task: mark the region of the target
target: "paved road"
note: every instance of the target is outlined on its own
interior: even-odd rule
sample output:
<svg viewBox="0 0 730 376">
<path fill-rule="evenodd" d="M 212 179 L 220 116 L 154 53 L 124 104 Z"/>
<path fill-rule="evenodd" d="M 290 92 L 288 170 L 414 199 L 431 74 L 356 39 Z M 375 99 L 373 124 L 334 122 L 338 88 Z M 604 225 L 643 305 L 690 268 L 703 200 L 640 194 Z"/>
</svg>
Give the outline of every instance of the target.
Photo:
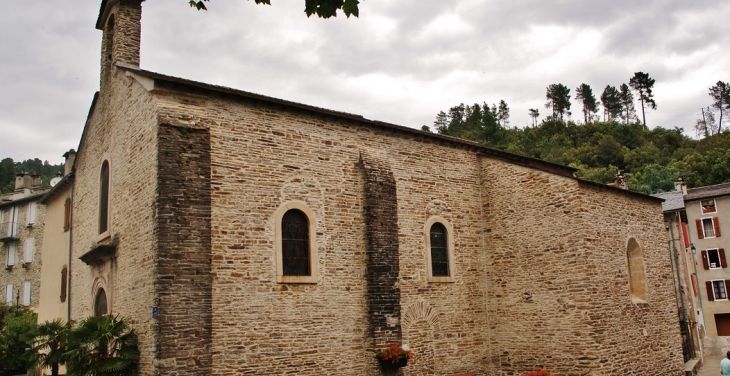
<svg viewBox="0 0 730 376">
<path fill-rule="evenodd" d="M 704 364 L 700 367 L 698 371 L 697 376 L 719 376 L 720 374 L 719 366 L 720 362 L 725 356 L 719 355 L 713 356 L 705 355 Z"/>
</svg>

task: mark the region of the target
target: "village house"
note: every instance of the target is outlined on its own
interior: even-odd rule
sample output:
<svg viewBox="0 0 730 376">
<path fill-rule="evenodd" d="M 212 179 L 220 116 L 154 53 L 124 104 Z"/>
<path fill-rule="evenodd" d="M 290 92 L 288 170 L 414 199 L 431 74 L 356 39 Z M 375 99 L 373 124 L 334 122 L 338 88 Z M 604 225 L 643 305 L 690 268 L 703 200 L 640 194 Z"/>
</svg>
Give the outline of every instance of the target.
<svg viewBox="0 0 730 376">
<path fill-rule="evenodd" d="M 74 163 L 70 274 L 71 320 L 110 313 L 127 318 L 140 337 L 141 375 L 381 375 L 373 350 L 395 343 L 408 344 L 415 353 L 415 361 L 397 373 L 407 375 L 505 375 L 546 368 L 559 375 L 684 375 L 682 342 L 660 199 L 575 178 L 572 168 L 481 146 L 476 143 L 265 96 L 149 72 L 140 68 L 141 0 L 103 0 L 96 28 L 103 30 L 100 90 L 94 97 Z"/>
<path fill-rule="evenodd" d="M 654 195 L 665 200 L 662 204 L 664 214 L 665 228 L 667 232 L 667 245 L 673 267 L 677 308 L 678 315 L 683 341 L 683 353 L 687 368 L 692 369 L 700 365 L 703 358 L 703 342 L 705 327 L 702 312 L 702 303 L 698 287 L 698 269 L 697 265 L 698 257 L 688 230 L 688 218 L 684 201 L 684 195 L 686 191 L 686 184 L 680 179 L 674 183 L 677 190 Z"/>
<path fill-rule="evenodd" d="M 39 175 L 23 172 L 16 175 L 15 188 L 13 192 L 0 195 L 0 244 L 2 244 L 2 255 L 5 269 L 0 271 L 0 285 L 4 290 L 4 302 L 13 305 L 22 305 L 36 308 L 39 303 L 40 269 L 40 255 L 42 247 L 45 207 L 38 202 L 49 188 L 43 186 Z"/>
<path fill-rule="evenodd" d="M 38 318 L 38 324 L 59 319 L 65 322 L 69 320 L 68 269 L 70 252 L 71 217 L 73 176 L 71 170 L 76 152 L 72 149 L 64 154 L 65 160 L 64 171 L 56 178 L 51 181 L 52 188 L 45 193 L 39 201 L 45 208 L 45 219 L 43 235 L 43 244 L 41 252 L 41 262 L 39 302 L 37 310 Z"/>
<path fill-rule="evenodd" d="M 725 249 L 730 249 L 727 234 L 723 235 L 723 229 L 730 229 L 730 183 L 685 189 L 684 200 L 689 224 L 692 250 L 697 256 L 697 271 L 698 278 L 697 285 L 703 301 L 704 343 L 705 351 L 713 355 L 723 354 L 730 350 L 730 302 L 728 298 L 728 288 L 730 288 L 730 271 L 727 264 Z"/>
</svg>

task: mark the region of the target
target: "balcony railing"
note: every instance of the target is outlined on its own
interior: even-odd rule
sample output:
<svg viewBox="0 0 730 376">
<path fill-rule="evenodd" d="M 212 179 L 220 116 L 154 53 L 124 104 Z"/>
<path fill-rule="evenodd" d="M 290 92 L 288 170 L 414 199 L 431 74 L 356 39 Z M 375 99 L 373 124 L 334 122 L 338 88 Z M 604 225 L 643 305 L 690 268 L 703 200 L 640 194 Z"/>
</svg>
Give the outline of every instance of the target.
<svg viewBox="0 0 730 376">
<path fill-rule="evenodd" d="M 18 235 L 19 223 L 17 222 L 4 222 L 0 224 L 0 241 L 10 240 L 17 239 Z"/>
</svg>

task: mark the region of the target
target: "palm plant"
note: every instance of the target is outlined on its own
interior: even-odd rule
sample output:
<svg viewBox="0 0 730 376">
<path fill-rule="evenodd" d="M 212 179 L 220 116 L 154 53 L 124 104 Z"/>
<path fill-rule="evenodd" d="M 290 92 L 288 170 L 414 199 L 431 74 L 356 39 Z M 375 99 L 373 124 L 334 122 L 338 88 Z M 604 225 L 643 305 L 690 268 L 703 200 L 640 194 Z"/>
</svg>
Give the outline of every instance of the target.
<svg viewBox="0 0 730 376">
<path fill-rule="evenodd" d="M 66 340 L 70 327 L 70 323 L 64 324 L 60 318 L 53 321 L 40 324 L 32 334 L 32 340 L 28 341 L 33 344 L 29 353 L 30 366 L 35 369 L 42 368 L 50 368 L 52 376 L 58 376 L 60 365 L 64 364 L 65 360 L 64 356 L 67 351 Z"/>
<path fill-rule="evenodd" d="M 67 373 L 71 375 L 86 376 L 123 376 L 134 375 L 138 369 L 139 353 L 137 345 L 137 336 L 134 330 L 130 329 L 124 319 L 120 319 L 116 316 L 109 315 L 98 317 L 91 317 L 79 323 L 78 327 L 69 332 L 68 341 L 69 350 L 66 354 Z"/>
</svg>

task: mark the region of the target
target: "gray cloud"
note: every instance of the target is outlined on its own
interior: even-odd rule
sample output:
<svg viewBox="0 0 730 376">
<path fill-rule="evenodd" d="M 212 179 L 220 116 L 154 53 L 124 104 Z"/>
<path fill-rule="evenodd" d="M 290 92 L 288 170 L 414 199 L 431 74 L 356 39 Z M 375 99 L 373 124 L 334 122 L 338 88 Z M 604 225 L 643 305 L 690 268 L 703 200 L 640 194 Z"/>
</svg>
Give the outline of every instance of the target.
<svg viewBox="0 0 730 376">
<path fill-rule="evenodd" d="M 707 88 L 719 80 L 728 81 L 730 29 L 730 3 L 724 0 L 608 1 L 565 0 L 548 2 L 533 0 L 498 1 L 492 0 L 386 0 L 361 2 L 361 18 L 320 20 L 303 16 L 303 0 L 274 1 L 273 6 L 258 6 L 247 0 L 212 0 L 208 12 L 193 11 L 182 0 L 159 0 L 143 2 L 142 68 L 171 75 L 237 88 L 414 127 L 432 123 L 437 113 L 459 103 L 494 103 L 504 98 L 512 108 L 512 125 L 530 124 L 527 108 L 543 108 L 545 87 L 552 83 L 562 83 L 573 89 L 585 81 L 598 96 L 607 84 L 615 86 L 626 83 L 636 70 L 648 72 L 657 80 L 655 94 L 660 109 L 646 114 L 650 126 L 691 127 L 701 106 L 708 105 Z M 77 146 L 90 101 L 98 86 L 100 32 L 94 29 L 100 1 L 82 0 L 72 5 L 46 0 L 29 2 L 10 2 L 0 16 L 3 53 L 0 57 L 0 135 L 0 154 L 18 159 L 39 157 L 58 162 L 63 151 Z"/>
</svg>

